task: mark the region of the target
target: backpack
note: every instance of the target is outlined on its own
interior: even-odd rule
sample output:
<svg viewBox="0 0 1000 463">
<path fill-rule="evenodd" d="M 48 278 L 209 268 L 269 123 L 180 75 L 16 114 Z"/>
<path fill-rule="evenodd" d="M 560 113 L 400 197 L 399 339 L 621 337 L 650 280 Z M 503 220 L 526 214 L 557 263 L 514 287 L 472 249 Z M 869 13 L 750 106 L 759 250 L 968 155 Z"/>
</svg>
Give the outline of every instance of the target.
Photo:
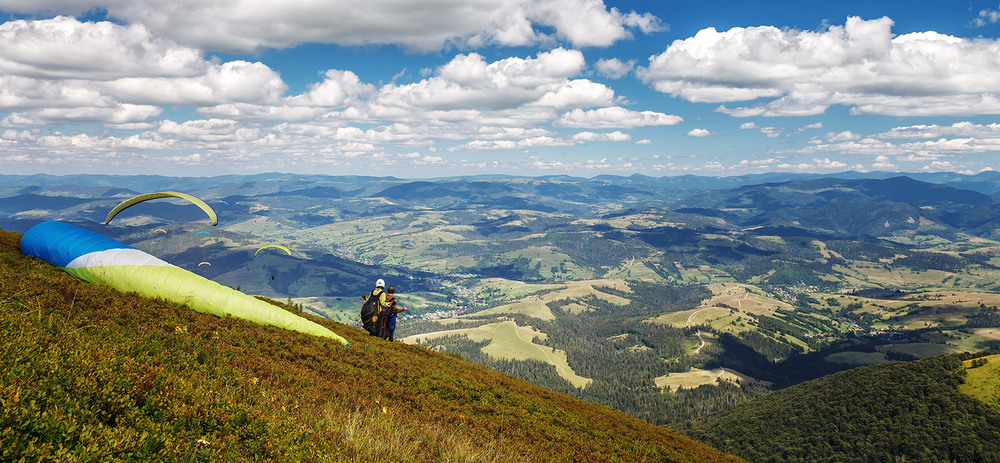
<svg viewBox="0 0 1000 463">
<path fill-rule="evenodd" d="M 380 312 L 379 295 L 383 292 L 379 289 L 375 289 L 370 294 L 363 304 L 360 312 L 360 316 L 363 328 L 373 336 L 381 334 L 382 321 Z"/>
<path fill-rule="evenodd" d="M 388 330 L 394 330 L 396 322 L 397 317 L 394 311 L 395 307 L 396 307 L 395 300 L 391 295 L 387 295 L 386 303 L 388 304 L 384 311 L 384 316 L 386 321 L 385 325 Z"/>
</svg>

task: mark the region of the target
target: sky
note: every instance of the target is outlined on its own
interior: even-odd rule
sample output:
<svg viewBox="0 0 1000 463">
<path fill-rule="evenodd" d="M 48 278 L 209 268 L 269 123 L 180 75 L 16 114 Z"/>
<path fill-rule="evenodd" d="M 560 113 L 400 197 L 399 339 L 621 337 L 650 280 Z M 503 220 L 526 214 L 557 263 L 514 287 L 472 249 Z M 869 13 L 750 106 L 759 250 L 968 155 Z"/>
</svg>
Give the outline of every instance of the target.
<svg viewBox="0 0 1000 463">
<path fill-rule="evenodd" d="M 979 173 L 1000 168 L 1000 0 L 797 1 L 405 0 L 0 0 L 0 174 L 151 174 L 204 177 L 270 172 L 427 178 L 488 174 L 593 176 L 611 174 L 730 176 L 771 172 L 833 173 L 846 171 L 937 172 Z"/>
</svg>

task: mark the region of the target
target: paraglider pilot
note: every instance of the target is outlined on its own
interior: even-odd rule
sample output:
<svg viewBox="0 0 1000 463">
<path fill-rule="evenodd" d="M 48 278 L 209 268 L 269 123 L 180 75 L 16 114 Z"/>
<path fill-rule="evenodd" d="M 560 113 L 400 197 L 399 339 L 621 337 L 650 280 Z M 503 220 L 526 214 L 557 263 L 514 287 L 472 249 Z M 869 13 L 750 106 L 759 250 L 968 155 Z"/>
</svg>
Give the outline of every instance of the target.
<svg viewBox="0 0 1000 463">
<path fill-rule="evenodd" d="M 394 341 L 394 334 L 398 314 L 407 310 L 406 308 L 397 308 L 397 301 L 394 296 L 395 290 L 394 285 L 389 285 L 386 291 L 386 302 L 387 304 L 383 311 L 383 317 L 384 324 L 382 328 L 382 338 L 390 341 Z"/>
<path fill-rule="evenodd" d="M 376 280 L 376 288 L 370 292 L 370 294 L 361 298 L 366 302 L 362 305 L 361 316 L 362 326 L 373 336 L 380 336 L 383 325 L 382 315 L 388 305 L 386 300 L 385 283 L 383 279 Z"/>
</svg>

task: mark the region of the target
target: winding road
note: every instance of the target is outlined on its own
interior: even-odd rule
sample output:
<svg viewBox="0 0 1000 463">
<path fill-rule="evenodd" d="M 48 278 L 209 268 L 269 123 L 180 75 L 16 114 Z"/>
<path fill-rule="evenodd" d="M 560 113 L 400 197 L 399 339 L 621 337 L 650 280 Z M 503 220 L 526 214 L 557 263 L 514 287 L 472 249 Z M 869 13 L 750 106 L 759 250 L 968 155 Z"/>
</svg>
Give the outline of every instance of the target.
<svg viewBox="0 0 1000 463">
<path fill-rule="evenodd" d="M 705 342 L 699 329 L 696 334 L 699 340 L 699 346 L 691 354 L 695 354 L 699 353 L 701 349 L 705 346 Z M 686 322 L 686 326 L 693 326 L 692 319 L 696 315 L 707 308 L 696 310 L 696 311 L 690 314 Z"/>
</svg>

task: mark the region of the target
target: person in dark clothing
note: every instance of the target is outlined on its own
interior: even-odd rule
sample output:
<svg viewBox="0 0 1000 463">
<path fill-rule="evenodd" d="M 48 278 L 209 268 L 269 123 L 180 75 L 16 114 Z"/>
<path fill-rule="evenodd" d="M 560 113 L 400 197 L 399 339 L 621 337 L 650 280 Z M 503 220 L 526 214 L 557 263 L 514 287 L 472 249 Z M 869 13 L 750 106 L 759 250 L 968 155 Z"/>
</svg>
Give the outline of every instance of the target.
<svg viewBox="0 0 1000 463">
<path fill-rule="evenodd" d="M 369 313 L 365 312 L 369 309 L 363 304 L 361 316 L 362 326 L 368 331 L 371 336 L 381 336 L 385 325 L 385 318 L 383 315 L 388 305 L 386 298 L 387 296 L 384 290 L 385 284 L 384 280 L 380 278 L 376 282 L 376 288 L 370 292 L 368 296 L 362 296 L 362 300 L 367 302 L 370 298 L 375 305 Z"/>
<path fill-rule="evenodd" d="M 394 341 L 394 333 L 396 326 L 397 314 L 408 310 L 405 308 L 397 308 L 397 301 L 394 296 L 395 289 L 394 285 L 389 285 L 385 292 L 386 296 L 385 303 L 386 303 L 383 314 L 384 325 L 382 331 L 382 338 L 390 341 Z"/>
</svg>

